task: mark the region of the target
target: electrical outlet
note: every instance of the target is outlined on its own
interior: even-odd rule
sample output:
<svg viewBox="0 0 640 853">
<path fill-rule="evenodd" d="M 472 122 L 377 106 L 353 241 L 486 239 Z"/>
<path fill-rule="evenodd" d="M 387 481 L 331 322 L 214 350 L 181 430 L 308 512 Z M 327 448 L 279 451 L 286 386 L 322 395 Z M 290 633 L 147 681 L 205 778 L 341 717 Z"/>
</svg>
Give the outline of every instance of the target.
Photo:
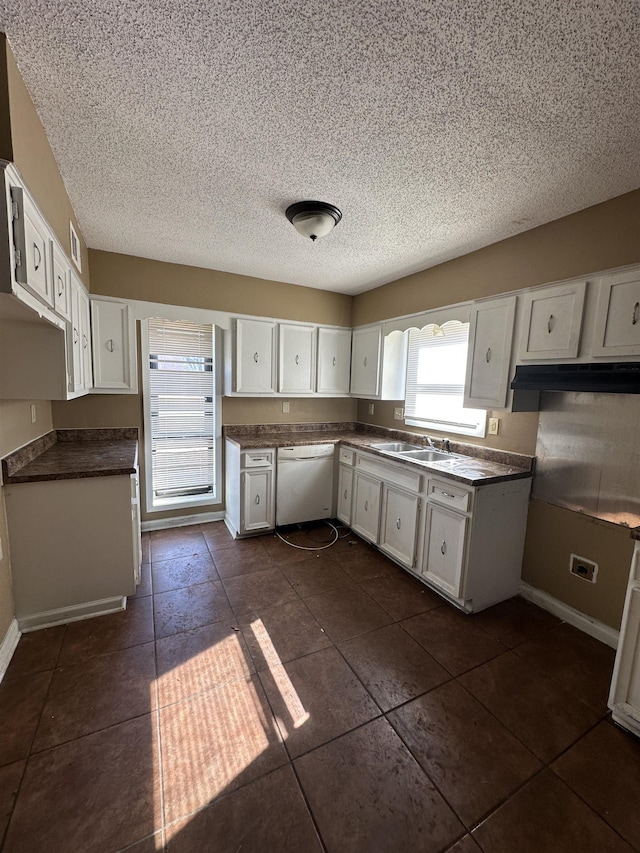
<svg viewBox="0 0 640 853">
<path fill-rule="evenodd" d="M 290 412 L 290 403 L 287 401 L 283 401 L 282 406 L 282 413 L 285 414 L 289 414 Z"/>
<path fill-rule="evenodd" d="M 499 435 L 499 430 L 500 418 L 489 418 L 488 427 L 488 435 Z"/>
<path fill-rule="evenodd" d="M 37 416 L 36 407 L 36 406 L 33 402 L 30 406 L 30 409 L 31 423 L 36 423 Z"/>
<path fill-rule="evenodd" d="M 598 571 L 599 565 L 591 561 L 578 555 L 570 554 L 569 572 L 591 583 L 595 583 Z"/>
<path fill-rule="evenodd" d="M 394 420 L 403 420 L 404 414 L 404 409 L 401 407 L 395 407 L 394 410 L 394 415 L 393 413 Z"/>
<path fill-rule="evenodd" d="M 369 415 L 373 415 L 374 413 L 374 405 L 375 404 L 372 403 L 368 404 L 368 413 Z"/>
</svg>

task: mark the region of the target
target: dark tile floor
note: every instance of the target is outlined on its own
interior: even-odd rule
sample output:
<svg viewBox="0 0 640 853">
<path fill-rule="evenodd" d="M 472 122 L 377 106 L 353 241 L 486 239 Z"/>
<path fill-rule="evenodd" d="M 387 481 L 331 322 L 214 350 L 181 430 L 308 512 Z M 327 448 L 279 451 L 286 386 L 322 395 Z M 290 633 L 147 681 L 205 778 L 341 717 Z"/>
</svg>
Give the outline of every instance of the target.
<svg viewBox="0 0 640 853">
<path fill-rule="evenodd" d="M 460 613 L 350 533 L 328 550 L 296 550 L 271 535 L 234 543 L 222 522 L 145 534 L 143 582 L 124 612 L 24 635 L 0 689 L 0 835 L 5 853 L 44 851 L 215 853 L 391 852 L 520 853 L 640 851 L 640 742 L 610 723 L 605 705 L 614 652 L 518 597 L 472 617 Z M 293 542 L 314 548 L 328 538 L 328 527 L 314 527 L 289 534 Z"/>
</svg>

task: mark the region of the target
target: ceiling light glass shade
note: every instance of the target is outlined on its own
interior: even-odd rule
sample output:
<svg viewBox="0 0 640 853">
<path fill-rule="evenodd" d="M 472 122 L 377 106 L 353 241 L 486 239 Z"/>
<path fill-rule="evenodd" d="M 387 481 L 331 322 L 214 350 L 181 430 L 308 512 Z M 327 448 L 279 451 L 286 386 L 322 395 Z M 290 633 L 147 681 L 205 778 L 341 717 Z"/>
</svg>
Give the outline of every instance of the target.
<svg viewBox="0 0 640 853">
<path fill-rule="evenodd" d="M 304 201 L 290 205 L 286 211 L 286 216 L 300 234 L 314 241 L 320 237 L 328 235 L 336 224 L 342 219 L 341 211 L 333 205 L 318 201 Z"/>
</svg>

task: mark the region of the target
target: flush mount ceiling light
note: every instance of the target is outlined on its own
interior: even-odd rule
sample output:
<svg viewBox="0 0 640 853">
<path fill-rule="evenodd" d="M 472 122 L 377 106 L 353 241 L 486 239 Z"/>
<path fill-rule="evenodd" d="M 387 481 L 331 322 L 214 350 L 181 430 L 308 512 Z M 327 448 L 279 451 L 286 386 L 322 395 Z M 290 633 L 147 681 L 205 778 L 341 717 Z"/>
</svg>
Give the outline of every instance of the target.
<svg viewBox="0 0 640 853">
<path fill-rule="evenodd" d="M 333 205 L 319 201 L 302 201 L 289 206 L 286 211 L 286 216 L 300 234 L 314 241 L 329 234 L 335 225 L 339 223 L 342 217 L 341 211 Z"/>
</svg>

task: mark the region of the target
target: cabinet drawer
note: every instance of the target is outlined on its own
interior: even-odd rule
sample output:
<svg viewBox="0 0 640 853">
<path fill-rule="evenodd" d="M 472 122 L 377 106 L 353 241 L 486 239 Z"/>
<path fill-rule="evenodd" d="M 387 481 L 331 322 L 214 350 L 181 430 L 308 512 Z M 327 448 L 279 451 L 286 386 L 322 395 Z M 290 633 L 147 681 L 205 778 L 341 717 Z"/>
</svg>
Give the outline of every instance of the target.
<svg viewBox="0 0 640 853">
<path fill-rule="evenodd" d="M 241 467 L 244 468 L 267 467 L 273 465 L 274 457 L 274 449 L 268 449 L 266 450 L 262 450 L 244 451 L 241 455 Z"/>
<path fill-rule="evenodd" d="M 431 479 L 429 482 L 428 492 L 429 500 L 456 510 L 460 512 L 468 512 L 471 507 L 472 492 L 458 486 L 455 486 L 448 482 Z"/>
<path fill-rule="evenodd" d="M 347 448 L 340 448 L 339 453 L 339 462 L 348 465 L 353 466 L 355 457 L 355 452 Z"/>
<path fill-rule="evenodd" d="M 397 485 L 409 491 L 420 492 L 422 480 L 421 474 L 402 464 L 403 463 L 382 462 L 379 457 L 375 457 L 358 453 L 356 459 L 356 466 L 358 470 L 362 470 L 386 483 Z"/>
</svg>

